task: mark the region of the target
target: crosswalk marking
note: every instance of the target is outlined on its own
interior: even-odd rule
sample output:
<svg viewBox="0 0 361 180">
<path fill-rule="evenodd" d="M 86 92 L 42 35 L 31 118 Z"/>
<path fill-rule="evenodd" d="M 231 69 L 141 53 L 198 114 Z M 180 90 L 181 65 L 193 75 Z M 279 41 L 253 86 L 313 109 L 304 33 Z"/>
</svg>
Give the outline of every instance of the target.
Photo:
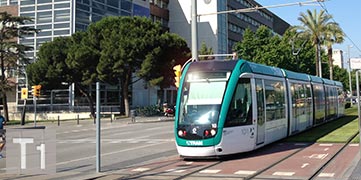
<svg viewBox="0 0 361 180">
<path fill-rule="evenodd" d="M 131 171 L 139 172 L 143 172 L 148 170 L 151 168 L 136 168 L 138 169 L 134 169 Z"/>
<path fill-rule="evenodd" d="M 210 174 L 214 174 L 219 172 L 222 170 L 203 170 L 198 173 Z"/>
<path fill-rule="evenodd" d="M 280 176 L 292 176 L 296 173 L 294 172 L 275 172 L 271 175 Z"/>
<path fill-rule="evenodd" d="M 187 171 L 184 169 L 168 169 L 170 170 L 166 170 L 166 172 L 172 172 L 177 173 L 181 173 Z"/>
<path fill-rule="evenodd" d="M 333 146 L 333 144 L 329 144 L 323 143 L 324 144 L 319 144 L 319 146 Z"/>
<path fill-rule="evenodd" d="M 233 174 L 242 175 L 251 175 L 256 173 L 256 171 L 241 170 L 238 171 Z"/>
<path fill-rule="evenodd" d="M 317 176 L 320 177 L 334 177 L 335 173 L 321 173 Z"/>
</svg>

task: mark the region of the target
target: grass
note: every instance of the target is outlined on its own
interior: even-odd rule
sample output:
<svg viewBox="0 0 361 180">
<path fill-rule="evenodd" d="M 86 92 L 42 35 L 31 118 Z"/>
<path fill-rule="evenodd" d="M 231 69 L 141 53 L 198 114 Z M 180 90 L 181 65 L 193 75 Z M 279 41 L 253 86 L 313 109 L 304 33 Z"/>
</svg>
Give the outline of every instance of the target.
<svg viewBox="0 0 361 180">
<path fill-rule="evenodd" d="M 308 142 L 331 143 L 343 143 L 347 141 L 353 135 L 358 131 L 359 127 L 358 128 L 357 107 L 352 107 L 354 108 L 349 108 L 345 110 L 345 116 L 343 117 L 327 123 L 313 128 L 304 132 L 288 138 L 283 141 L 290 142 Z M 351 141 L 354 143 L 359 143 L 359 136 L 358 136 Z"/>
</svg>

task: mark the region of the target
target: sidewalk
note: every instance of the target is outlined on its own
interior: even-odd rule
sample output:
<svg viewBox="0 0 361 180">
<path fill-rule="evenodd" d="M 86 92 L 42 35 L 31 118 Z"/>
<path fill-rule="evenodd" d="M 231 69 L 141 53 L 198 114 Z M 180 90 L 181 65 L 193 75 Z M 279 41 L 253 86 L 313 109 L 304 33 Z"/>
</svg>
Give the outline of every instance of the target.
<svg viewBox="0 0 361 180">
<path fill-rule="evenodd" d="M 361 180 L 361 160 L 359 159 L 357 164 L 353 170 L 351 176 L 350 175 L 349 180 Z M 360 159 L 360 156 L 359 157 Z"/>
</svg>

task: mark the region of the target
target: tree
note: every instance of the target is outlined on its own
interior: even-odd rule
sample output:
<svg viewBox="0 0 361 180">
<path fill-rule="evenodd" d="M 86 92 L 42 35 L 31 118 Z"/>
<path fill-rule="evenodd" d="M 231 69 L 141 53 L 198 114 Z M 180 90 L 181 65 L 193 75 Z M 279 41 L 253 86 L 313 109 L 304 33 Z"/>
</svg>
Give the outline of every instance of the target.
<svg viewBox="0 0 361 180">
<path fill-rule="evenodd" d="M 61 82 L 68 82 L 68 77 L 71 73 L 65 61 L 68 55 L 69 47 L 71 44 L 70 37 L 58 37 L 52 41 L 44 43 L 37 54 L 38 57 L 36 62 L 28 65 L 26 69 L 29 79 L 29 83 L 34 85 L 37 84 L 41 84 L 44 89 L 51 89 L 58 88 L 62 86 Z"/>
<path fill-rule="evenodd" d="M 319 67 L 321 63 L 321 53 L 320 44 L 321 44 L 327 30 L 329 26 L 331 26 L 335 23 L 329 22 L 332 18 L 333 17 L 329 15 L 323 10 L 321 10 L 319 14 L 318 14 L 315 9 L 312 13 L 310 10 L 307 10 L 307 13 L 301 13 L 299 18 L 297 19 L 301 22 L 302 26 L 295 26 L 294 28 L 298 30 L 300 30 L 298 34 L 299 38 L 309 39 L 312 43 L 315 49 L 316 65 L 316 75 L 321 77 L 322 75 L 320 71 L 319 73 Z"/>
<path fill-rule="evenodd" d="M 89 37 L 94 40 L 90 43 L 95 47 L 98 47 L 100 56 L 98 66 L 97 64 L 98 79 L 111 84 L 120 84 L 124 101 L 125 115 L 129 116 L 129 86 L 132 82 L 132 75 L 141 68 L 141 65 L 146 58 L 148 54 L 152 52 L 156 46 L 158 38 L 162 33 L 162 29 L 159 23 L 155 24 L 147 18 L 143 17 L 128 17 L 123 16 L 119 17 L 106 17 L 99 21 L 89 26 L 88 30 Z"/>
<path fill-rule="evenodd" d="M 312 45 L 309 41 L 295 38 L 296 32 L 294 29 L 288 29 L 282 37 L 274 36 L 269 29 L 264 27 L 260 27 L 256 32 L 252 32 L 250 29 L 246 29 L 243 37 L 243 41 L 235 44 L 234 50 L 240 54 L 241 58 L 250 61 L 267 65 L 274 66 L 297 72 L 311 74 L 315 74 L 315 62 L 309 60 L 314 58 L 314 50 Z"/>
<path fill-rule="evenodd" d="M 214 53 L 212 47 L 208 48 L 204 41 L 203 41 L 201 45 L 201 47 L 199 51 L 199 55 L 212 55 Z M 199 60 L 211 60 L 215 58 L 212 56 L 207 56 L 205 57 L 200 57 Z"/>
<path fill-rule="evenodd" d="M 253 31 L 249 28 L 246 28 L 243 34 L 243 39 L 241 42 L 237 42 L 235 45 L 233 50 L 237 53 L 239 57 L 246 60 L 253 61 L 253 59 L 256 55 L 257 44 L 255 42 L 255 35 Z"/>
<path fill-rule="evenodd" d="M 177 34 L 169 33 L 163 33 L 159 38 L 154 49 L 148 54 L 147 54 L 145 59 L 141 65 L 141 67 L 137 73 L 138 77 L 142 78 L 150 84 L 150 86 L 159 86 L 161 94 L 159 94 L 158 105 L 164 102 L 163 95 L 163 89 L 174 85 L 174 72 L 173 67 L 178 64 L 183 65 L 190 57 L 190 50 L 187 45 L 186 41 Z"/>
<path fill-rule="evenodd" d="M 329 71 L 330 75 L 329 77 L 332 81 L 333 79 L 333 61 L 332 56 L 333 52 L 332 48 L 333 44 L 337 43 L 338 44 L 343 42 L 344 40 L 344 34 L 342 30 L 337 23 L 333 23 L 328 26 L 327 27 L 325 32 L 324 41 L 327 48 L 328 61 L 329 65 Z"/>
<path fill-rule="evenodd" d="M 81 94 L 86 97 L 90 111 L 92 117 L 95 117 L 94 100 L 95 100 L 93 94 L 89 91 L 89 87 L 93 84 L 99 79 L 98 76 L 97 67 L 99 63 L 100 55 L 102 47 L 96 43 L 98 40 L 96 36 L 90 36 L 89 30 L 86 32 L 77 32 L 71 36 L 71 43 L 68 54 L 66 60 L 66 64 L 69 69 L 70 73 L 68 75 L 67 80 L 71 83 L 75 83 L 75 89 Z"/>
<path fill-rule="evenodd" d="M 29 27 L 19 26 L 31 21 L 31 18 L 25 17 L 13 16 L 5 12 L 1 12 L 0 15 L 0 65 L 1 69 L 0 74 L 0 93 L 2 97 L 2 102 L 6 121 L 9 121 L 7 101 L 7 97 L 6 92 L 11 91 L 10 76 L 10 71 L 16 69 L 20 69 L 28 63 L 28 59 L 25 56 L 25 51 L 32 49 L 27 46 L 20 44 L 16 43 L 16 38 L 20 38 L 24 35 L 28 35 L 37 32 L 35 28 Z"/>
<path fill-rule="evenodd" d="M 162 89 L 167 88 L 174 85 L 174 73 L 173 66 L 180 64 L 183 65 L 190 57 L 190 50 L 187 45 L 186 41 L 177 34 L 169 33 L 165 33 L 160 36 L 156 47 L 148 54 L 143 62 L 142 61 L 141 67 L 137 73 L 138 76 L 149 82 L 151 86 L 158 86 Z"/>
</svg>

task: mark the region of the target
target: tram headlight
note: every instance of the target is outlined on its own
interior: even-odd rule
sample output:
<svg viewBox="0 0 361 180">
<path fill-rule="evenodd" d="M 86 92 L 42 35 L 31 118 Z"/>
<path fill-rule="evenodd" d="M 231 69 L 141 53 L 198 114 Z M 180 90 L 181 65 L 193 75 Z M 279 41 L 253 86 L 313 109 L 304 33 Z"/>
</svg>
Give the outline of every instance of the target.
<svg viewBox="0 0 361 180">
<path fill-rule="evenodd" d="M 182 137 L 186 136 L 186 131 L 184 130 L 178 130 L 178 136 Z"/>
<path fill-rule="evenodd" d="M 204 133 L 205 138 L 206 137 L 211 136 L 215 136 L 216 134 L 216 129 L 211 129 L 209 130 L 205 130 Z"/>
<path fill-rule="evenodd" d="M 212 136 L 215 136 L 216 134 L 216 130 L 215 129 L 211 129 L 210 133 L 211 133 Z"/>
</svg>

